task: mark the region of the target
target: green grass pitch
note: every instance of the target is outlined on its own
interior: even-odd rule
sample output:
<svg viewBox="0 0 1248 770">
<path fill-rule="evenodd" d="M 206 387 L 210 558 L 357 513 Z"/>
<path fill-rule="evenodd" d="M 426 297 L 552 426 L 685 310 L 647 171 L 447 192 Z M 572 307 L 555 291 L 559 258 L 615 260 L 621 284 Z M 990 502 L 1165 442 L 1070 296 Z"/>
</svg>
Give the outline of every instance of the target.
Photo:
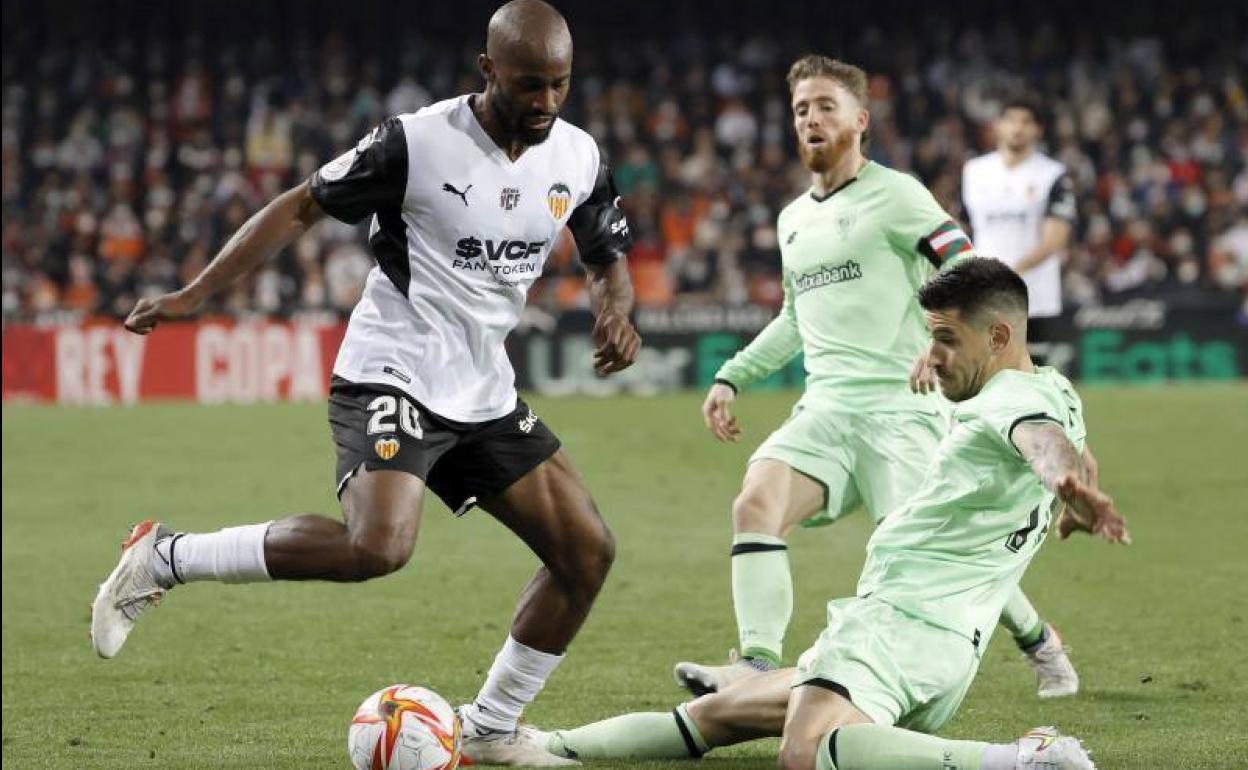
<svg viewBox="0 0 1248 770">
<path fill-rule="evenodd" d="M 415 558 L 401 573 L 369 584 L 196 585 L 179 589 L 141 624 L 117 660 L 97 660 L 88 643 L 88 602 L 112 565 L 128 524 L 153 515 L 179 528 L 205 530 L 298 512 L 338 512 L 332 492 L 333 455 L 322 405 L 211 407 L 164 405 L 104 410 L 6 407 L 3 413 L 3 763 L 5 768 L 344 768 L 346 725 L 358 702 L 380 686 L 404 680 L 431 686 L 455 703 L 471 697 L 505 634 L 514 598 L 536 564 L 524 547 L 482 513 L 456 522 L 437 502 L 428 505 Z M 971 693 L 945 735 L 1007 741 L 1032 726 L 1054 724 L 1087 740 L 1102 768 L 1245 768 L 1248 646 L 1248 387 L 1212 386 L 1085 390 L 1091 442 L 1101 460 L 1103 481 L 1132 525 L 1136 544 L 1125 550 L 1086 540 L 1047 543 L 1023 583 L 1043 613 L 1062 628 L 1084 682 L 1079 697 L 1058 702 L 1038 701 L 1030 672 L 1002 633 L 995 637 Z M 728 580 L 728 510 L 749 452 L 786 414 L 794 393 L 746 394 L 738 404 L 746 434 L 738 446 L 717 446 L 699 424 L 699 394 L 532 402 L 560 435 L 619 539 L 618 559 L 607 586 L 570 655 L 526 716 L 541 727 L 573 725 L 630 710 L 668 710 L 681 700 L 668 672 L 678 658 L 719 660 L 734 642 Z M 798 592 L 787 655 L 794 658 L 819 632 L 826 599 L 852 593 L 869 530 L 864 516 L 855 516 L 834 527 L 795 535 L 791 541 Z M 777 742 L 767 741 L 718 752 L 704 761 L 711 768 L 773 767 Z"/>
</svg>

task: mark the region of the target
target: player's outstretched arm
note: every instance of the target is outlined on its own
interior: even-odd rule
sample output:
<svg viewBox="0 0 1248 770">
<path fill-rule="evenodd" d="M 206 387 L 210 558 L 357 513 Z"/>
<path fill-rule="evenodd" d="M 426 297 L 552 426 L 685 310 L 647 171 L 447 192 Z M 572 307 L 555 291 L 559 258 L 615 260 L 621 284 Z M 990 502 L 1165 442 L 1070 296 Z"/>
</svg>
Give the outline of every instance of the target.
<svg viewBox="0 0 1248 770">
<path fill-rule="evenodd" d="M 1099 464 L 1091 451 L 1090 446 L 1085 444 L 1082 457 L 1087 477 L 1088 484 L 1094 488 L 1099 488 Z"/>
<path fill-rule="evenodd" d="M 591 309 L 595 317 L 592 335 L 595 344 L 594 369 L 601 376 L 627 368 L 636 361 L 642 344 L 641 338 L 629 319 L 633 304 L 634 293 L 625 259 L 619 258 L 607 264 L 587 263 Z"/>
<path fill-rule="evenodd" d="M 1016 426 L 1010 437 L 1014 444 L 1047 488 L 1052 491 L 1066 504 L 1058 523 L 1059 538 L 1064 539 L 1075 531 L 1084 531 L 1100 536 L 1112 543 L 1130 544 L 1131 540 L 1123 518 L 1117 511 L 1111 498 L 1098 489 L 1094 480 L 1095 468 L 1089 468 L 1080 452 L 1069 440 L 1060 426 L 1050 422 L 1024 422 Z"/>
<path fill-rule="evenodd" d="M 297 238 L 326 215 L 312 197 L 309 183 L 305 182 L 279 196 L 250 218 L 229 240 L 208 266 L 185 288 L 156 297 L 140 299 L 125 321 L 125 327 L 132 332 L 146 335 L 162 321 L 187 315 L 198 309 L 206 299 L 228 285 L 236 278 L 256 268 Z"/>
</svg>

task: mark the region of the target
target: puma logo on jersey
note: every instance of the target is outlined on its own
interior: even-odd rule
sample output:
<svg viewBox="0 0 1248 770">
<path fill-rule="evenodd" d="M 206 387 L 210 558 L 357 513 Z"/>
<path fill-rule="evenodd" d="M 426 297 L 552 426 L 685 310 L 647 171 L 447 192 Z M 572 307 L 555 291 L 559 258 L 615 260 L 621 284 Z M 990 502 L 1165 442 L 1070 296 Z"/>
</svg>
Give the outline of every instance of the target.
<svg viewBox="0 0 1248 770">
<path fill-rule="evenodd" d="M 473 185 L 469 184 L 462 192 L 457 189 L 449 183 L 444 183 L 442 190 L 458 196 L 462 199 L 465 206 L 469 206 L 466 196 Z"/>
</svg>

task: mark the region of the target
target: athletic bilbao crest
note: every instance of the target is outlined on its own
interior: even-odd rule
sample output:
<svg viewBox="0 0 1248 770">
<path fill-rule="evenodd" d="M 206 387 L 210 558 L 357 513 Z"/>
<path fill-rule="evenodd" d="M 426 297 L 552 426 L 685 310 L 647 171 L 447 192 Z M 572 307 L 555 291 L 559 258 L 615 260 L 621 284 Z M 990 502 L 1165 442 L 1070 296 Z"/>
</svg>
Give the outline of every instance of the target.
<svg viewBox="0 0 1248 770">
<path fill-rule="evenodd" d="M 567 213 L 570 206 L 571 198 L 570 190 L 564 183 L 558 182 L 550 187 L 547 194 L 547 203 L 553 217 L 557 220 L 562 220 Z"/>
<path fill-rule="evenodd" d="M 857 210 L 851 210 L 842 214 L 836 218 L 835 222 L 842 240 L 846 239 L 856 223 L 857 217 Z"/>
<path fill-rule="evenodd" d="M 387 461 L 393 458 L 398 452 L 400 448 L 400 443 L 397 437 L 391 435 L 383 437 L 377 439 L 374 445 L 374 450 L 380 459 Z"/>
<path fill-rule="evenodd" d="M 520 195 L 520 189 L 512 187 L 506 187 L 501 190 L 500 197 L 500 206 L 505 210 L 509 211 L 514 209 L 518 203 Z"/>
</svg>

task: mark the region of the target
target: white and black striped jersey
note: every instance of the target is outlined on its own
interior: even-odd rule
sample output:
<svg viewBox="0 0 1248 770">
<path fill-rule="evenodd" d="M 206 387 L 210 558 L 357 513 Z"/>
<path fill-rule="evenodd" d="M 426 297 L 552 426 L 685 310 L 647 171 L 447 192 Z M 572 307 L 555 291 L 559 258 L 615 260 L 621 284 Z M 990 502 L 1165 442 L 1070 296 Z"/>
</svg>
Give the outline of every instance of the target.
<svg viewBox="0 0 1248 770">
<path fill-rule="evenodd" d="M 546 258 L 565 224 L 572 231 L 583 262 L 608 263 L 625 254 L 632 244 L 609 170 L 588 133 L 557 119 L 547 139 L 513 161 L 486 133 L 472 112 L 472 96 L 465 95 L 384 121 L 348 152 L 321 167 L 311 179 L 312 196 L 329 215 L 352 224 L 372 214 L 369 239 L 376 262 L 352 316 L 332 371 L 352 382 L 380 383 L 401 388 L 434 413 L 455 422 L 474 423 L 504 417 L 515 408 L 514 374 L 503 341 L 519 321 L 529 287 L 540 276 Z"/>
<path fill-rule="evenodd" d="M 1074 223 L 1076 215 L 1076 203 L 1072 181 L 1062 163 L 1036 151 L 1014 167 L 1008 167 L 998 151 L 968 161 L 963 169 L 961 193 L 977 253 L 1015 265 L 1039 242 L 1042 222 L 1050 216 Z M 1029 291 L 1030 314 L 1034 317 L 1052 317 L 1061 313 L 1061 254 L 1053 254 L 1023 276 Z"/>
</svg>

